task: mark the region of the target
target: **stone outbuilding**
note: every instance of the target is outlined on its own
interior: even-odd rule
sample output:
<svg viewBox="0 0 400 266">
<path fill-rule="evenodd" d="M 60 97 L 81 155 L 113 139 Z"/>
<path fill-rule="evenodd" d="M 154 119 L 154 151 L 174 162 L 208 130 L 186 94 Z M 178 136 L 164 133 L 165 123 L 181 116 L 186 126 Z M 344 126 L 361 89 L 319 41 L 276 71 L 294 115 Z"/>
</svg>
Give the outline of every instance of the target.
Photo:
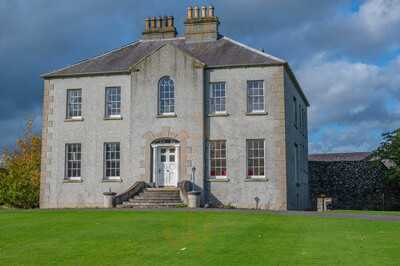
<svg viewBox="0 0 400 266">
<path fill-rule="evenodd" d="M 370 158 L 371 153 L 365 152 L 357 152 L 355 153 L 344 153 L 314 154 L 309 156 L 309 168 L 311 199 L 313 209 L 317 209 L 317 199 L 323 197 L 331 198 L 333 202 L 329 205 L 331 209 L 372 210 L 383 210 L 389 208 L 390 202 L 384 202 L 389 200 L 389 191 L 385 184 L 384 178 L 385 164 Z"/>
</svg>

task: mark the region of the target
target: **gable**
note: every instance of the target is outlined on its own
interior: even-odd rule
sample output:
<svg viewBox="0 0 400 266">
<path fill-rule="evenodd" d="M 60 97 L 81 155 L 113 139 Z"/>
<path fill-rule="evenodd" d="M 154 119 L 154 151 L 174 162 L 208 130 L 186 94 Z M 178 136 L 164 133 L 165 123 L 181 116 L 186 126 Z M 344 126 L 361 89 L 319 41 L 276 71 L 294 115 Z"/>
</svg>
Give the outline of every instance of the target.
<svg viewBox="0 0 400 266">
<path fill-rule="evenodd" d="M 178 63 L 173 61 L 177 61 L 178 57 L 175 55 L 178 54 L 182 57 L 185 58 L 192 60 L 194 64 L 198 67 L 204 67 L 205 65 L 204 63 L 191 55 L 184 50 L 177 46 L 172 43 L 165 43 L 150 53 L 146 55 L 137 62 L 130 66 L 128 70 L 134 70 L 147 62 L 145 61 L 149 59 L 151 60 L 152 57 L 157 57 L 164 53 L 168 56 L 169 55 L 174 54 L 173 58 L 168 58 L 170 63 L 177 64 L 175 63 Z"/>
</svg>

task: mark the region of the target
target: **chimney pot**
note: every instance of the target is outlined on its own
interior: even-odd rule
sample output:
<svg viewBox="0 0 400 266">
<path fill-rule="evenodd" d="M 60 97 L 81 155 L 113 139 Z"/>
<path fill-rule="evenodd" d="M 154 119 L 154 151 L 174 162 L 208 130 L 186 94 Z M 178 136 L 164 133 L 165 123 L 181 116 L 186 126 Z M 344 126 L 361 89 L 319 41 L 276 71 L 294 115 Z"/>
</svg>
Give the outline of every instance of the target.
<svg viewBox="0 0 400 266">
<path fill-rule="evenodd" d="M 207 8 L 204 4 L 201 8 L 201 17 L 204 18 L 206 17 L 207 12 Z"/>
<path fill-rule="evenodd" d="M 167 24 L 167 26 L 170 27 L 174 27 L 174 17 L 172 16 L 168 16 L 167 21 L 168 19 Z"/>
<path fill-rule="evenodd" d="M 147 17 L 145 20 L 145 31 L 149 31 L 150 29 L 150 18 Z"/>
<path fill-rule="evenodd" d="M 151 19 L 151 28 L 154 29 L 156 28 L 156 19 L 157 18 L 153 17 Z"/>
<path fill-rule="evenodd" d="M 199 7 L 196 5 L 194 8 L 194 18 L 198 18 L 199 16 Z"/>
<path fill-rule="evenodd" d="M 164 28 L 168 27 L 168 17 L 167 16 L 163 16 L 163 23 L 162 27 L 166 27 Z"/>
<path fill-rule="evenodd" d="M 210 17 L 214 17 L 214 8 L 211 4 L 208 8 L 208 16 Z"/>
<path fill-rule="evenodd" d="M 160 29 L 163 27 L 163 18 L 160 16 L 157 21 L 157 28 Z"/>
<path fill-rule="evenodd" d="M 193 15 L 193 9 L 190 5 L 187 9 L 187 19 L 192 19 Z"/>
</svg>

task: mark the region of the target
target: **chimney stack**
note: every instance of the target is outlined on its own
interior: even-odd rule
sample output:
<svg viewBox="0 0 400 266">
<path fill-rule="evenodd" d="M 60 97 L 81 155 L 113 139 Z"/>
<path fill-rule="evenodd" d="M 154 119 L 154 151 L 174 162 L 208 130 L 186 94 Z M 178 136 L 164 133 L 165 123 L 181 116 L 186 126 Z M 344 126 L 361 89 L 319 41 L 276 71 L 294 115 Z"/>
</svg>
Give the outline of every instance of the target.
<svg viewBox="0 0 400 266">
<path fill-rule="evenodd" d="M 176 37 L 177 33 L 176 29 L 174 25 L 174 17 L 172 16 L 165 17 L 160 16 L 157 18 L 153 16 L 153 17 L 145 19 L 145 29 L 142 35 L 143 39 L 161 39 L 172 38 Z"/>
<path fill-rule="evenodd" d="M 193 9 L 190 5 L 187 9 L 187 16 L 185 22 L 185 36 L 186 42 L 192 42 L 213 41 L 217 40 L 219 35 L 218 29 L 219 23 L 219 19 L 215 16 L 214 11 L 214 7 L 211 5 L 207 8 L 204 4 L 201 8 L 201 15 L 199 12 L 199 8 L 196 4 Z"/>
</svg>

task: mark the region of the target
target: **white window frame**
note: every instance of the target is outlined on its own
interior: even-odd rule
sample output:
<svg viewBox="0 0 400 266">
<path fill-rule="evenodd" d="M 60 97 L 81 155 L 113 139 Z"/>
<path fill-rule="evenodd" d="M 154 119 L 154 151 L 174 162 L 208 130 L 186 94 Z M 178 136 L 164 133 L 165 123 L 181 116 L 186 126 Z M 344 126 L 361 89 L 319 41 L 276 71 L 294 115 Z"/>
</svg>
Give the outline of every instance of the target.
<svg viewBox="0 0 400 266">
<path fill-rule="evenodd" d="M 226 112 L 226 83 L 224 82 L 210 82 L 209 85 L 209 113 L 212 114 L 225 114 Z M 223 110 L 217 110 L 216 106 L 223 106 Z M 221 92 L 223 91 L 223 96 L 220 95 L 216 96 L 218 89 L 220 94 L 222 94 Z M 217 101 L 220 101 L 220 104 L 216 104 Z"/>
<path fill-rule="evenodd" d="M 79 89 L 67 89 L 66 102 L 66 119 L 77 120 L 81 120 L 82 118 L 82 89 L 78 88 Z M 71 109 L 71 105 L 74 105 L 79 106 L 79 115 L 77 114 L 71 114 L 72 110 Z M 72 99 L 79 99 L 79 102 L 71 103 Z M 70 95 L 73 93 L 78 93 L 78 91 L 80 95 Z"/>
<path fill-rule="evenodd" d="M 121 93 L 121 87 L 115 86 L 111 87 L 111 86 L 105 88 L 105 117 L 108 118 L 121 118 L 122 96 Z M 115 108 L 112 105 L 115 104 L 119 104 L 119 107 Z M 115 99 L 112 98 L 115 97 L 119 97 L 119 101 Z M 119 112 L 114 114 L 113 112 L 116 110 L 119 110 Z M 112 93 L 114 92 L 119 92 L 117 93 Z M 108 94 L 111 93 L 112 95 Z M 111 100 L 110 98 L 111 95 Z M 110 107 L 111 109 L 108 108 Z"/>
<path fill-rule="evenodd" d="M 159 81 L 158 86 L 158 115 L 175 115 L 176 111 L 176 95 L 175 84 L 174 80 L 170 78 L 172 77 L 167 76 L 163 76 Z M 168 101 L 172 101 L 172 106 L 169 102 L 167 106 L 168 106 L 168 112 L 162 112 L 165 111 L 165 107 L 162 103 L 162 101 Z M 171 87 L 173 96 L 169 95 L 167 96 L 169 97 L 163 97 L 166 96 L 161 94 L 171 94 Z M 171 83 L 168 84 L 164 84 L 162 83 L 166 80 L 167 80 Z M 161 90 L 164 89 L 169 89 L 169 91 L 167 92 Z M 162 86 L 167 86 L 169 87 L 162 88 Z M 172 111 L 170 110 L 173 109 Z"/>
<path fill-rule="evenodd" d="M 247 84 L 246 93 L 247 91 L 247 112 L 250 113 L 265 113 L 265 84 L 264 80 L 248 80 L 246 84 Z M 262 109 L 256 109 L 255 111 L 254 107 L 253 98 L 257 98 L 262 99 Z M 262 95 L 257 94 L 255 95 L 250 93 L 251 90 L 253 90 L 256 89 L 262 89 Z M 250 85 L 254 83 L 260 84 L 263 86 L 260 88 L 258 86 L 256 87 L 251 87 Z"/>
<path fill-rule="evenodd" d="M 254 179 L 265 178 L 266 174 L 266 159 L 265 161 L 266 155 L 266 150 L 265 139 L 260 139 L 255 138 L 251 139 L 247 139 L 246 142 L 246 175 L 248 179 Z M 251 142 L 252 141 L 262 141 L 263 145 L 262 144 L 263 150 L 263 155 L 262 159 L 263 165 L 263 171 L 264 175 L 249 175 L 249 159 L 250 161 L 249 152 L 249 142 Z M 258 160 L 261 158 L 259 157 L 252 157 L 253 160 Z M 254 170 L 256 167 L 253 166 Z"/>
<path fill-rule="evenodd" d="M 119 142 L 105 142 L 103 146 L 103 160 L 104 176 L 104 180 L 117 180 L 121 179 L 121 146 Z M 113 158 L 107 159 L 107 145 L 118 145 L 119 158 L 117 159 L 115 158 L 114 160 Z M 111 176 L 113 175 L 108 176 L 107 173 L 108 167 L 107 169 L 107 164 L 108 160 L 110 163 L 113 162 L 115 163 L 118 162 L 119 167 L 117 168 L 110 168 L 110 171 L 112 171 L 111 169 L 117 170 L 118 168 L 119 173 L 119 175 Z"/>
<path fill-rule="evenodd" d="M 81 180 L 82 172 L 82 147 L 81 143 L 68 143 L 66 144 L 65 145 L 65 180 Z M 79 171 L 79 175 L 69 175 L 69 172 L 72 171 L 72 174 L 74 170 Z M 71 164 L 78 163 L 80 167 L 69 167 L 69 163 L 73 163 Z M 72 148 L 75 147 L 76 151 L 69 151 L 71 150 L 68 148 Z M 73 158 L 71 160 L 67 159 L 69 158 L 69 154 L 71 154 Z M 77 153 L 79 153 L 79 160 L 77 157 L 76 159 Z M 79 147 L 79 151 L 77 151 L 78 146 Z"/>
<path fill-rule="evenodd" d="M 209 140 L 208 145 L 208 177 L 211 179 L 226 179 L 228 178 L 227 157 L 227 142 L 228 141 L 220 139 L 222 140 Z M 211 175 L 212 167 L 212 159 L 213 159 L 211 155 L 212 149 L 212 145 L 218 142 L 224 142 L 225 146 L 225 158 L 221 156 L 222 157 L 215 157 L 215 159 L 220 160 L 225 160 L 225 175 Z M 219 167 L 222 168 L 224 167 Z"/>
</svg>

